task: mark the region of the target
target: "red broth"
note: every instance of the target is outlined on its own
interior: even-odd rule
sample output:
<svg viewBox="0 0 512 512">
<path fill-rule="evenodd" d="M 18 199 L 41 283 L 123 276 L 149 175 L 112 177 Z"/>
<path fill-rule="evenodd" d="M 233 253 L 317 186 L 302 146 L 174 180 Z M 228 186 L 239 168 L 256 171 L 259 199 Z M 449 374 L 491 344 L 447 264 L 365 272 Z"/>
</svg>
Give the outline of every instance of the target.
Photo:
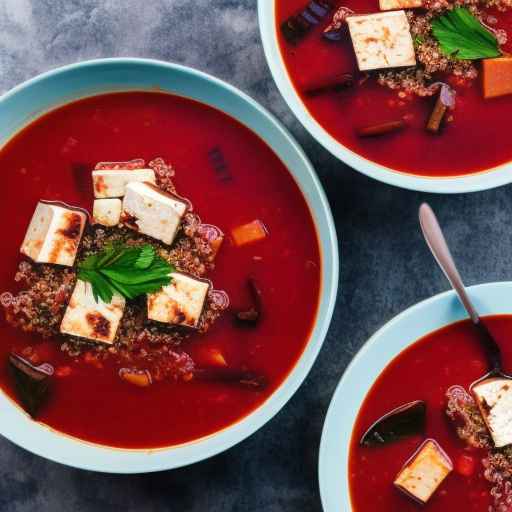
<svg viewBox="0 0 512 512">
<path fill-rule="evenodd" d="M 220 348 L 233 368 L 243 364 L 268 378 L 269 386 L 261 393 L 227 384 L 207 382 L 158 383 L 142 390 L 120 380 L 114 367 L 99 369 L 83 361 L 77 362 L 60 352 L 58 340 L 37 340 L 6 325 L 2 315 L 0 354 L 0 386 L 9 396 L 14 397 L 12 384 L 6 371 L 8 352 L 36 342 L 41 357 L 56 366 L 70 365 L 73 371 L 69 377 L 55 378 L 52 398 L 41 411 L 40 420 L 59 431 L 92 442 L 127 448 L 163 447 L 191 441 L 223 429 L 260 406 L 285 379 L 304 349 L 316 316 L 321 276 L 319 248 L 315 228 L 307 205 L 298 187 L 284 165 L 265 143 L 241 124 L 217 110 L 184 98 L 158 93 L 133 92 L 97 96 L 66 105 L 42 117 L 23 130 L 0 151 L 0 164 L 4 177 L 4 193 L 0 208 L 6 234 L 2 249 L 0 272 L 0 290 L 11 290 L 19 256 L 18 251 L 37 201 L 42 198 L 63 201 L 90 209 L 92 205 L 91 169 L 97 161 L 121 161 L 140 157 L 149 160 L 159 155 L 176 168 L 175 183 L 179 192 L 189 198 L 204 221 L 217 225 L 228 234 L 232 228 L 256 219 L 263 221 L 270 235 L 264 240 L 238 249 L 226 239 L 217 259 L 217 267 L 210 277 L 217 288 L 227 290 L 233 305 L 246 305 L 249 301 L 245 284 L 248 274 L 258 279 L 264 295 L 265 317 L 255 330 L 235 328 L 229 313 L 225 314 L 206 335 L 187 342 L 184 349 L 194 357 L 209 347 Z M 223 181 L 209 164 L 208 153 L 214 147 L 221 148 L 232 176 L 232 181 Z"/>
<path fill-rule="evenodd" d="M 402 352 L 387 366 L 373 386 L 361 407 L 355 426 L 351 443 L 349 462 L 349 473 L 351 497 L 354 512 L 411 512 L 421 510 L 430 512 L 463 511 L 486 512 L 491 502 L 489 493 L 491 486 L 484 478 L 481 460 L 485 452 L 468 448 L 457 436 L 445 412 L 447 389 L 453 385 L 461 385 L 467 389 L 471 383 L 484 375 L 488 370 L 485 357 L 474 329 L 469 320 L 453 324 L 427 335 Z M 380 447 L 368 448 L 359 446 L 359 440 L 370 425 L 385 413 L 400 405 L 418 399 L 427 401 L 427 418 L 426 437 L 436 439 L 452 460 L 455 469 L 440 486 L 427 505 L 422 507 L 393 487 L 393 481 L 404 464 L 413 454 L 425 437 L 416 436 Z M 506 370 L 512 369 L 512 345 L 508 343 L 510 330 L 512 326 L 512 315 L 485 317 L 485 322 L 500 344 L 503 353 Z M 472 476 L 464 476 L 458 472 L 467 454 L 476 460 L 476 470 Z"/>
<path fill-rule="evenodd" d="M 279 29 L 281 23 L 289 17 L 302 11 L 307 4 L 307 0 L 276 0 L 277 29 L 283 58 L 291 80 L 311 116 L 334 138 L 354 152 L 372 161 L 406 173 L 429 176 L 451 176 L 475 173 L 506 163 L 512 159 L 512 147 L 509 142 L 507 123 L 512 115 L 512 95 L 490 100 L 484 100 L 478 78 L 470 87 L 457 87 L 457 103 L 453 122 L 449 123 L 440 135 L 431 135 L 425 131 L 425 124 L 432 110 L 435 99 L 415 98 L 411 101 L 402 101 L 397 92 L 379 85 L 372 78 L 361 85 L 340 93 L 328 93 L 309 98 L 301 92 L 310 84 L 324 78 L 358 70 L 349 36 L 339 42 L 330 42 L 323 39 L 321 33 L 327 22 L 315 28 L 300 42 L 294 46 L 285 41 Z M 356 135 L 355 128 L 401 118 L 407 116 L 408 128 L 399 133 L 373 138 L 361 138 Z M 334 4 L 347 6 L 359 14 L 379 12 L 379 0 L 336 0 Z M 498 14 L 500 21 L 498 27 L 508 29 L 512 34 L 512 11 Z M 510 41 L 504 49 L 511 52 L 512 48 Z"/>
</svg>

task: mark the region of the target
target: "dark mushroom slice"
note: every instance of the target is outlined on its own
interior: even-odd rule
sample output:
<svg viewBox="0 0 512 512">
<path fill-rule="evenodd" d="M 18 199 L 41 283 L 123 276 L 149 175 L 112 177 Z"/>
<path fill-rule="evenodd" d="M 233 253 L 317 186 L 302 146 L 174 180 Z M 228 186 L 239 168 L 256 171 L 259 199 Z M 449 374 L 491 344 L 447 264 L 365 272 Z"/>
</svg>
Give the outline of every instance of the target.
<svg viewBox="0 0 512 512">
<path fill-rule="evenodd" d="M 91 170 L 94 166 L 90 163 L 79 162 L 75 162 L 70 165 L 70 170 L 74 183 L 74 190 L 81 196 L 85 199 L 89 200 L 89 191 L 91 176 Z"/>
<path fill-rule="evenodd" d="M 16 354 L 10 354 L 8 362 L 10 372 L 14 381 L 15 388 L 17 395 L 20 400 L 22 405 L 29 415 L 35 419 L 41 407 L 47 399 L 49 394 L 50 377 L 54 374 L 54 368 L 48 363 L 35 367 L 28 361 Z"/>
<path fill-rule="evenodd" d="M 367 447 L 381 445 L 396 441 L 409 436 L 423 433 L 425 429 L 426 415 L 426 402 L 418 400 L 403 405 L 389 412 L 376 421 L 361 438 L 360 444 Z"/>
<path fill-rule="evenodd" d="M 331 77 L 322 79 L 310 84 L 303 88 L 303 92 L 308 96 L 312 97 L 331 92 L 341 92 L 354 86 L 354 75 L 350 73 L 344 73 Z"/>
<path fill-rule="evenodd" d="M 356 129 L 356 134 L 360 137 L 365 138 L 382 136 L 388 134 L 394 133 L 400 131 L 405 128 L 406 124 L 403 120 L 393 120 L 395 121 L 390 121 L 366 126 Z"/>
<path fill-rule="evenodd" d="M 427 131 L 434 134 L 438 134 L 440 131 L 447 112 L 455 106 L 456 93 L 451 87 L 443 83 L 440 88 L 438 96 L 432 112 L 428 120 L 426 127 Z"/>
<path fill-rule="evenodd" d="M 260 322 L 263 312 L 263 304 L 261 288 L 255 278 L 249 277 L 247 280 L 247 285 L 250 295 L 252 303 L 251 307 L 246 310 L 240 310 L 235 312 L 235 321 L 237 325 L 244 327 L 255 327 Z"/>
<path fill-rule="evenodd" d="M 194 370 L 194 376 L 199 380 L 220 382 L 238 385 L 248 389 L 260 391 L 266 388 L 268 384 L 267 380 L 263 375 L 259 375 L 250 371 L 230 368 L 198 368 Z"/>
<path fill-rule="evenodd" d="M 249 309 L 244 311 L 240 311 L 236 313 L 236 317 L 239 322 L 244 323 L 255 324 L 259 321 L 260 315 L 260 314 L 255 308 L 251 308 Z"/>
<path fill-rule="evenodd" d="M 229 166 L 223 151 L 219 146 L 215 146 L 210 150 L 208 152 L 208 159 L 211 166 L 214 170 L 220 182 L 227 182 L 232 180 L 233 178 L 229 169 Z"/>
<path fill-rule="evenodd" d="M 292 44 L 296 44 L 307 35 L 313 26 L 318 25 L 333 7 L 330 0 L 311 0 L 302 12 L 287 19 L 281 25 L 281 31 L 285 39 Z"/>
</svg>

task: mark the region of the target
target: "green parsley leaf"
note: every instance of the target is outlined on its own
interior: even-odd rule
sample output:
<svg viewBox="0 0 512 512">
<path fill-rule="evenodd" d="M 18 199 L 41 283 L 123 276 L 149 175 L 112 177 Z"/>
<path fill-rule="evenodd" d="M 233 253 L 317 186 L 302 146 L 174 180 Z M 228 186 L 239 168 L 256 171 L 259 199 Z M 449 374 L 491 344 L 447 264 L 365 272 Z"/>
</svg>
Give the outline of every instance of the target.
<svg viewBox="0 0 512 512">
<path fill-rule="evenodd" d="M 419 35 L 416 35 L 414 39 L 414 44 L 415 46 L 419 46 L 425 42 L 425 41 L 423 37 Z"/>
<path fill-rule="evenodd" d="M 497 39 L 490 31 L 485 28 L 475 16 L 465 7 L 457 7 L 432 21 L 432 30 L 434 37 L 438 40 L 441 50 L 446 55 L 461 60 L 473 60 L 496 57 L 501 55 Z"/>
<path fill-rule="evenodd" d="M 88 257 L 78 265 L 78 278 L 91 283 L 95 300 L 101 299 L 104 303 L 110 303 L 115 292 L 129 299 L 133 299 L 141 295 L 158 291 L 164 286 L 170 283 L 171 279 L 170 274 L 175 271 L 174 267 L 158 255 L 150 244 L 136 247 L 119 244 L 112 244 L 107 246 L 100 252 Z"/>
<path fill-rule="evenodd" d="M 135 261 L 135 266 L 140 269 L 147 269 L 152 263 L 155 257 L 155 252 L 154 248 L 150 245 L 145 245 L 142 249 L 136 262 Z"/>
</svg>

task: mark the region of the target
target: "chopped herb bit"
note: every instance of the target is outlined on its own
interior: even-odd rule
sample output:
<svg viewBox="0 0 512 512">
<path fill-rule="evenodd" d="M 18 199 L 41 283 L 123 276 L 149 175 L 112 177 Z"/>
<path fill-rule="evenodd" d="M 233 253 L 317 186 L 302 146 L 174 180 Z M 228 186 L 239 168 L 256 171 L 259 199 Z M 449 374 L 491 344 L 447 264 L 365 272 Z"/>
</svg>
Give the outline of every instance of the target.
<svg viewBox="0 0 512 512">
<path fill-rule="evenodd" d="M 153 247 L 148 244 L 137 247 L 131 247 L 120 244 L 107 246 L 102 252 L 91 255 L 78 265 L 78 278 L 91 283 L 95 300 L 99 298 L 106 303 L 110 303 L 115 292 L 129 299 L 133 299 L 143 294 L 156 292 L 169 283 L 171 279 L 170 274 L 175 270 L 173 266 L 155 254 Z"/>
<path fill-rule="evenodd" d="M 414 44 L 415 46 L 419 46 L 425 42 L 425 40 L 422 36 L 418 35 L 416 35 L 414 39 Z"/>
<path fill-rule="evenodd" d="M 498 42 L 494 34 L 485 28 L 481 23 L 467 8 L 461 7 L 457 7 L 432 21 L 432 30 L 433 34 L 438 41 L 441 49 L 445 55 L 461 60 L 475 60 L 496 57 L 501 55 Z"/>
</svg>

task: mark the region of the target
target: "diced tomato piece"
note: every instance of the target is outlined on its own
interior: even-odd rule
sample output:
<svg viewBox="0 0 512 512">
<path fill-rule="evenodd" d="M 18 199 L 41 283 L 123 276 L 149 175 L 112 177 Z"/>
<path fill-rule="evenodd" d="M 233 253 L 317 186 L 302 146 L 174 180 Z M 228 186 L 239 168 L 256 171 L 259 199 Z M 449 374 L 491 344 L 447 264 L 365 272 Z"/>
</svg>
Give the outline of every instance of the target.
<svg viewBox="0 0 512 512">
<path fill-rule="evenodd" d="M 71 375 L 72 371 L 71 367 L 69 366 L 60 366 L 62 367 L 58 367 L 55 371 L 55 376 L 58 377 L 67 377 Z"/>
<path fill-rule="evenodd" d="M 85 362 L 94 366 L 99 369 L 103 368 L 103 365 L 95 355 L 90 352 L 86 352 L 84 356 L 84 362 Z"/>
<path fill-rule="evenodd" d="M 475 473 L 477 466 L 477 460 L 473 456 L 466 454 L 462 454 L 464 455 L 459 456 L 456 462 L 455 468 L 456 472 L 463 476 L 467 477 L 471 476 Z"/>
<path fill-rule="evenodd" d="M 209 242 L 212 249 L 214 255 L 216 255 L 218 252 L 221 246 L 223 241 L 223 237 L 219 237 Z"/>
</svg>

